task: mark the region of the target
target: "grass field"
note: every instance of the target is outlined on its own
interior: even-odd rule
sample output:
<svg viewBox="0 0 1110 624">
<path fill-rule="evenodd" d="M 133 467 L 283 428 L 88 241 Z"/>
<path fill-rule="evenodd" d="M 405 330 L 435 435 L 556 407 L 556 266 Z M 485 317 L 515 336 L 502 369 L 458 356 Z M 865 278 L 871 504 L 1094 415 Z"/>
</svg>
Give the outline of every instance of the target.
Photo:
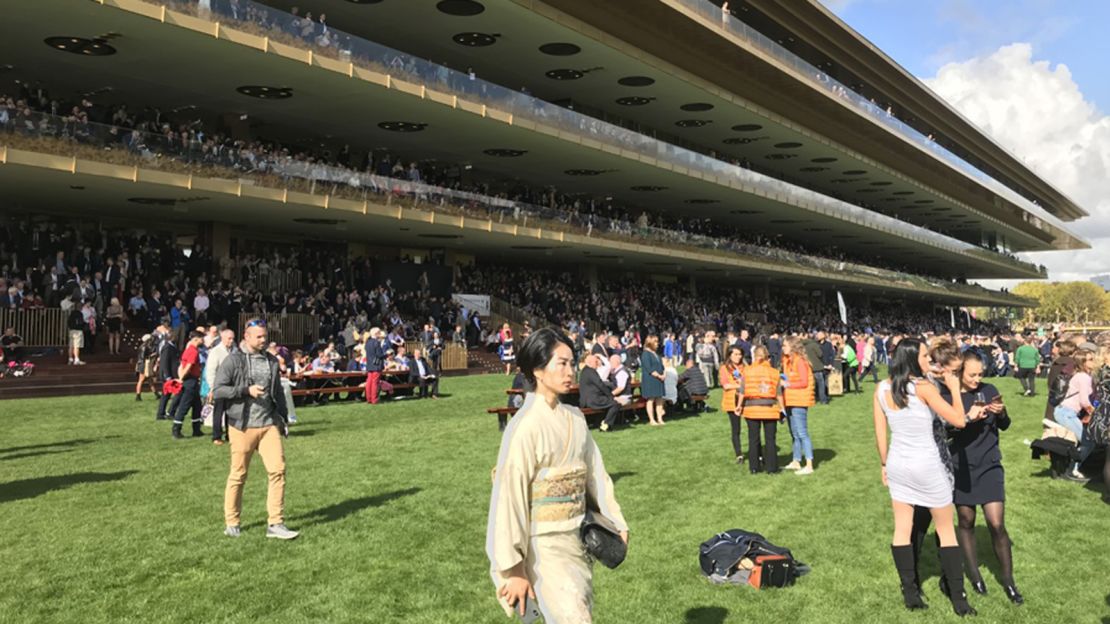
<svg viewBox="0 0 1110 624">
<path fill-rule="evenodd" d="M 222 537 L 222 497 L 228 454 L 205 439 L 173 441 L 167 424 L 153 422 L 154 403 L 122 396 L 3 402 L 0 411 L 0 622 L 334 622 L 475 623 L 507 621 L 494 602 L 483 549 L 491 470 L 500 440 L 495 421 L 483 408 L 503 404 L 507 377 L 485 376 L 444 380 L 445 399 L 380 405 L 342 404 L 302 410 L 288 446 L 287 524 L 304 533 L 289 544 L 265 539 L 265 472 L 257 457 L 246 489 L 242 539 Z M 811 413 L 810 427 L 819 456 L 816 475 L 750 475 L 732 462 L 727 420 L 719 412 L 675 420 L 663 428 L 636 427 L 605 435 L 596 433 L 632 531 L 629 560 L 616 571 L 596 567 L 596 621 L 718 624 L 722 622 L 926 622 L 955 618 L 937 587 L 938 568 L 931 540 L 924 559 L 928 613 L 904 612 L 889 554 L 891 519 L 888 496 L 881 484 L 871 431 L 870 394 L 842 398 Z M 1002 380 L 1015 425 L 1002 438 L 1008 481 L 1008 523 L 1015 545 L 1015 575 L 1028 604 L 1013 608 L 996 582 L 985 528 L 980 529 L 980 554 L 991 595 L 971 598 L 983 622 L 1110 622 L 1110 585 L 1104 569 L 1110 558 L 1110 514 L 1095 489 L 1047 478 L 1047 462 L 1033 462 L 1021 440 L 1039 436 L 1042 399 L 1022 400 L 1014 380 Z M 699 576 L 697 546 L 714 533 L 731 528 L 752 529 L 789 548 L 814 570 L 791 589 L 759 592 L 745 588 L 711 586 Z M 789 455 L 789 434 L 780 435 L 780 455 Z"/>
</svg>

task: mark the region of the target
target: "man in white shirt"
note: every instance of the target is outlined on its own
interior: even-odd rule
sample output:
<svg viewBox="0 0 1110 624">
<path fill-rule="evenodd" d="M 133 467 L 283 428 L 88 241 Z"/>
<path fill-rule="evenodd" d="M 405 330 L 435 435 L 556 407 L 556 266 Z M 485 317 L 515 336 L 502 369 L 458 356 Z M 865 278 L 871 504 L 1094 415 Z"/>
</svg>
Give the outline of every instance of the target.
<svg viewBox="0 0 1110 624">
<path fill-rule="evenodd" d="M 628 370 L 624 367 L 618 354 L 612 354 L 609 360 L 609 367 L 610 371 L 609 376 L 610 381 L 614 387 L 613 394 L 615 400 L 622 405 L 626 405 L 630 403 L 632 399 L 632 383 L 631 376 Z"/>
<path fill-rule="evenodd" d="M 203 373 L 209 394 L 214 386 L 216 372 L 220 364 L 225 360 L 235 347 L 235 332 L 231 329 L 225 329 L 217 335 L 220 342 L 209 348 Z M 213 400 L 212 429 L 212 440 L 215 445 L 223 445 L 224 429 L 223 425 L 224 413 L 224 406 L 222 401 Z"/>
<path fill-rule="evenodd" d="M 210 301 L 204 289 L 198 289 L 195 297 L 194 298 L 193 306 L 196 318 L 198 322 L 203 321 L 206 317 L 206 312 L 210 305 Z"/>
</svg>

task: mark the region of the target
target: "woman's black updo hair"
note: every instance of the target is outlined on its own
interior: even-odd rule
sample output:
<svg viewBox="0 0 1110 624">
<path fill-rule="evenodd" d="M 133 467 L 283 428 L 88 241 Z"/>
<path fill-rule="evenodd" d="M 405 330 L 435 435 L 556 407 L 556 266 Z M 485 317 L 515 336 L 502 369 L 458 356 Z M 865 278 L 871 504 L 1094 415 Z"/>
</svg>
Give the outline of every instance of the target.
<svg viewBox="0 0 1110 624">
<path fill-rule="evenodd" d="M 520 347 L 517 356 L 517 363 L 527 382 L 534 388 L 536 383 L 534 371 L 547 366 L 553 356 L 555 350 L 560 343 L 565 345 L 573 351 L 573 345 L 568 337 L 550 328 L 542 328 L 530 334 Z"/>
<path fill-rule="evenodd" d="M 923 342 L 915 338 L 905 338 L 899 342 L 891 358 L 890 370 L 891 386 L 891 392 L 894 403 L 898 408 L 905 408 L 908 404 L 907 385 L 924 376 L 920 367 L 919 358 L 920 352 Z"/>
</svg>

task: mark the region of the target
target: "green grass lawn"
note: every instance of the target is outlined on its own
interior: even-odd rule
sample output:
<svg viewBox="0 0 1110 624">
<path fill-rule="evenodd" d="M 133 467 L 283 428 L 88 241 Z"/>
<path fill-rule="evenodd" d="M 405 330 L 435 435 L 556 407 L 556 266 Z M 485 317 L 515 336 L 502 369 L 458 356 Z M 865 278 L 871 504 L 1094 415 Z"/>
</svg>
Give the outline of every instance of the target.
<svg viewBox="0 0 1110 624">
<path fill-rule="evenodd" d="M 265 472 L 256 456 L 244 499 L 244 536 L 237 541 L 222 536 L 222 495 L 228 466 L 227 447 L 216 448 L 206 439 L 173 441 L 167 424 L 153 421 L 153 402 L 135 403 L 130 396 L 14 401 L 0 403 L 0 622 L 333 622 L 474 623 L 507 621 L 493 598 L 483 546 L 491 475 L 500 440 L 495 421 L 483 408 L 503 404 L 508 377 L 483 376 L 443 381 L 447 399 L 378 405 L 344 404 L 305 409 L 287 444 L 287 520 L 303 536 L 289 543 L 265 539 Z M 750 475 L 733 463 L 726 419 L 720 412 L 673 420 L 664 428 L 637 427 L 597 436 L 632 532 L 629 558 L 618 570 L 595 568 L 597 622 L 921 622 L 955 618 L 936 585 L 939 568 L 930 538 L 924 565 L 929 612 L 911 614 L 903 611 L 889 552 L 892 522 L 888 495 L 881 484 L 872 434 L 869 383 L 864 394 L 845 397 L 811 411 L 810 428 L 819 455 L 816 475 Z M 1043 398 L 1023 400 L 1013 379 L 1000 381 L 1016 424 L 1002 438 L 1008 481 L 1008 525 L 1015 544 L 1015 576 L 1028 604 L 1012 608 L 996 580 L 985 527 L 980 530 L 980 554 L 991 595 L 971 598 L 983 622 L 1109 622 L 1110 514 L 1094 488 L 1047 478 L 1047 461 L 1033 462 L 1022 440 L 1039 436 Z M 699 574 L 697 546 L 713 534 L 732 527 L 759 531 L 814 568 L 793 588 L 760 592 L 746 588 L 710 586 Z M 780 455 L 789 455 L 789 434 L 780 435 Z"/>
</svg>

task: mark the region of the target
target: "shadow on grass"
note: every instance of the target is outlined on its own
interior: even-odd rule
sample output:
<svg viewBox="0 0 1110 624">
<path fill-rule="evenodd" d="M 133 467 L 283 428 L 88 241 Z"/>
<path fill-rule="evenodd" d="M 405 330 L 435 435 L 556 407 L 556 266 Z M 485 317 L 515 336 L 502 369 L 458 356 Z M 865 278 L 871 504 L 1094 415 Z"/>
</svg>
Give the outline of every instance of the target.
<svg viewBox="0 0 1110 624">
<path fill-rule="evenodd" d="M 407 489 L 388 492 L 371 496 L 352 499 L 333 505 L 318 509 L 291 519 L 302 523 L 306 526 L 321 524 L 337 521 L 347 516 L 369 508 L 381 506 L 393 500 L 417 494 L 422 491 L 421 488 L 412 487 Z"/>
<path fill-rule="evenodd" d="M 22 451 L 26 451 L 43 449 L 47 449 L 59 447 L 70 448 L 93 443 L 97 441 L 93 439 L 75 439 L 66 441 L 23 446 L 0 449 L 0 454 Z"/>
<path fill-rule="evenodd" d="M 728 610 L 722 607 L 696 607 L 688 610 L 685 614 L 684 624 L 722 624 L 725 620 L 728 614 Z"/>
<path fill-rule="evenodd" d="M 4 483 L 0 483 L 0 503 L 36 497 L 52 491 L 64 489 L 76 485 L 87 483 L 98 483 L 122 480 L 138 472 L 134 470 L 112 473 L 97 473 L 93 472 L 77 473 L 21 480 Z"/>
<path fill-rule="evenodd" d="M 302 429 L 295 427 L 291 427 L 289 430 L 289 437 L 310 437 L 316 435 L 316 429 L 306 428 Z"/>
<path fill-rule="evenodd" d="M 619 472 L 610 473 L 610 477 L 614 484 L 618 482 L 622 478 L 635 476 L 639 473 L 630 471 L 625 471 Z"/>
<path fill-rule="evenodd" d="M 72 452 L 75 449 L 59 449 L 57 450 L 40 450 L 14 454 L 10 455 L 0 456 L 0 461 L 7 461 L 21 459 L 38 456 Z"/>
</svg>

